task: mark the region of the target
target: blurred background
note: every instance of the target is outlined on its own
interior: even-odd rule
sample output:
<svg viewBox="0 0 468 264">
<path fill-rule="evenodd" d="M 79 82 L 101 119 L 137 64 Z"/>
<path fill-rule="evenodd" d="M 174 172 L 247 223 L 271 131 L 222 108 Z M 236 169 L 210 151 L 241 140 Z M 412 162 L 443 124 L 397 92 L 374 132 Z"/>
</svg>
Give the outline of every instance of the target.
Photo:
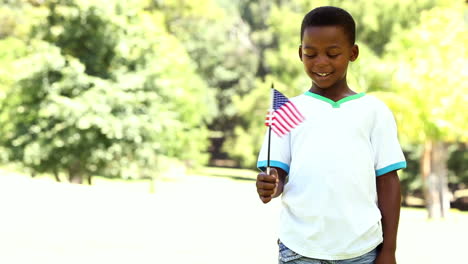
<svg viewBox="0 0 468 264">
<path fill-rule="evenodd" d="M 398 255 L 399 263 L 445 263 L 465 261 L 462 246 L 468 239 L 468 0 L 321 1 L 305 0 L 127 0 L 0 0 L 0 211 L 0 263 L 7 263 L 242 263 L 275 263 L 277 255 L 275 242 L 279 200 L 263 206 L 257 197 L 254 184 L 256 157 L 265 132 L 263 121 L 269 104 L 271 84 L 290 98 L 309 89 L 311 84 L 297 55 L 301 20 L 307 12 L 317 6 L 330 5 L 342 7 L 352 14 L 357 24 L 357 43 L 360 49 L 359 59 L 350 65 L 347 81 L 353 90 L 374 95 L 385 101 L 392 110 L 398 123 L 399 136 L 409 167 L 400 172 L 403 203 Z"/>
</svg>

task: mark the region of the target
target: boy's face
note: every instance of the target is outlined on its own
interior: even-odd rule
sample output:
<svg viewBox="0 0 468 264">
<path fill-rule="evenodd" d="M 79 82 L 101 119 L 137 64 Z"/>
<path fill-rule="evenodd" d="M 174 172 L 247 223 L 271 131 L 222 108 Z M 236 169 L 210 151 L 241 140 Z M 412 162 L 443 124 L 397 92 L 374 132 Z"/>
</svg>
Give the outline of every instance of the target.
<svg viewBox="0 0 468 264">
<path fill-rule="evenodd" d="M 341 26 L 313 26 L 305 29 L 301 46 L 299 48 L 299 56 L 304 65 L 304 69 L 315 85 L 323 89 L 329 88 L 345 80 L 349 61 L 355 61 L 358 55 L 358 46 L 350 43 L 348 37 Z"/>
</svg>

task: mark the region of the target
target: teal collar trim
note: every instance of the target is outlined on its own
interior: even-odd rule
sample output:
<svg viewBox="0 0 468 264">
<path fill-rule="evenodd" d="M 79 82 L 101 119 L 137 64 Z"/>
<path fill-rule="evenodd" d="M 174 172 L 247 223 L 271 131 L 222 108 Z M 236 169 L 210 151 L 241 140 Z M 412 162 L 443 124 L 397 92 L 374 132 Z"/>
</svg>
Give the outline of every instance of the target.
<svg viewBox="0 0 468 264">
<path fill-rule="evenodd" d="M 330 99 L 320 95 L 308 91 L 304 93 L 306 94 L 304 95 L 310 96 L 317 99 L 328 103 L 332 105 L 333 108 L 339 108 L 341 104 L 353 100 L 363 97 L 366 94 L 364 93 L 360 93 L 345 97 L 336 102 Z"/>
</svg>

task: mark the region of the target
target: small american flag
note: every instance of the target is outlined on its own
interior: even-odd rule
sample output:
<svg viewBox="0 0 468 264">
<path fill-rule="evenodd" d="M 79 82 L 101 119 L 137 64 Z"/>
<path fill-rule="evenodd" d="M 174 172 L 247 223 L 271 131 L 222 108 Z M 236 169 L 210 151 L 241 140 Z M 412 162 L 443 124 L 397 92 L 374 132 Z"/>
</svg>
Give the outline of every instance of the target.
<svg viewBox="0 0 468 264">
<path fill-rule="evenodd" d="M 305 118 L 299 111 L 295 105 L 286 97 L 281 93 L 275 89 L 272 89 L 273 98 L 272 109 L 268 113 L 266 117 L 265 125 L 270 127 L 277 135 L 281 137 L 287 134 L 305 120 Z"/>
</svg>

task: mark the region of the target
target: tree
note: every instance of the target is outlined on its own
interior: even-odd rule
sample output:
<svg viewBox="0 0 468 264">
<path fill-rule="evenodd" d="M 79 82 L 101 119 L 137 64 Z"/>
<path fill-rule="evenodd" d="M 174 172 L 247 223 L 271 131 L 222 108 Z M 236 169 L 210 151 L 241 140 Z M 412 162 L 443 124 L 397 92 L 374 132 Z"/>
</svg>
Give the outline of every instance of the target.
<svg viewBox="0 0 468 264">
<path fill-rule="evenodd" d="M 231 2 L 226 1 L 221 4 L 213 0 L 195 1 L 165 1 L 156 7 L 166 14 L 168 31 L 177 36 L 188 52 L 193 61 L 197 64 L 197 72 L 206 82 L 215 94 L 217 107 L 216 117 L 208 125 L 211 132 L 211 142 L 210 151 L 213 158 L 226 158 L 223 146 L 224 142 L 234 136 L 235 127 L 243 122 L 240 109 L 233 104 L 233 98 L 237 95 L 243 95 L 248 93 L 254 88 L 255 76 L 258 64 L 257 51 L 249 36 L 249 27 L 240 16 L 238 11 Z"/>
<path fill-rule="evenodd" d="M 32 28 L 32 38 L 27 40 L 31 47 L 28 53 L 15 61 L 15 72 L 19 72 L 8 91 L 0 113 L 0 143 L 9 150 L 9 160 L 20 162 L 35 172 L 66 173 L 72 182 L 81 182 L 83 178 L 98 174 L 113 177 L 152 177 L 158 170 L 157 158 L 161 156 L 173 157 L 197 163 L 205 158 L 203 152 L 207 145 L 207 129 L 205 124 L 209 121 L 214 104 L 213 95 L 202 80 L 195 73 L 195 68 L 181 44 L 164 29 L 164 16 L 159 12 L 145 12 L 145 5 L 121 1 L 93 2 L 69 1 L 47 1 L 37 8 L 47 9 L 47 16 Z"/>
<path fill-rule="evenodd" d="M 385 99 L 395 112 L 403 142 L 419 142 L 424 145 L 420 162 L 421 174 L 424 184 L 424 190 L 429 218 L 445 217 L 449 208 L 449 199 L 447 185 L 447 176 L 448 142 L 465 142 L 468 138 L 468 112 L 461 110 L 466 108 L 468 89 L 468 72 L 465 67 L 468 63 L 468 50 L 465 44 L 468 40 L 467 24 L 463 17 L 463 6 L 455 6 L 451 8 L 435 8 L 422 14 L 421 24 L 398 37 L 389 45 L 387 61 L 393 61 L 395 74 L 393 86 L 396 87 L 396 93 L 380 93 L 381 97 Z"/>
</svg>

